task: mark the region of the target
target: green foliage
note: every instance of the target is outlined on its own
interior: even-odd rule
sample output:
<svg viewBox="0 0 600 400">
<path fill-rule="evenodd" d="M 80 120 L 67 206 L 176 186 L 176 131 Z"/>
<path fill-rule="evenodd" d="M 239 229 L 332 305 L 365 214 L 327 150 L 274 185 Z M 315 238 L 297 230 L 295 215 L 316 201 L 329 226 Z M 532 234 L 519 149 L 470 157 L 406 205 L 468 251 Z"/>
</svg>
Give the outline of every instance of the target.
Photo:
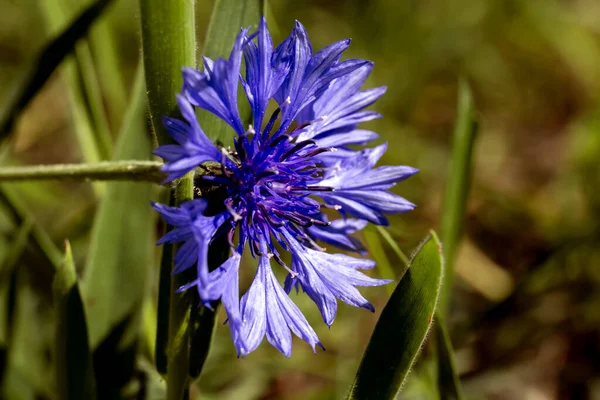
<svg viewBox="0 0 600 400">
<path fill-rule="evenodd" d="M 416 251 L 407 269 L 382 312 L 374 330 L 347 398 L 352 400 L 375 399 L 393 399 L 400 390 L 423 345 L 432 324 L 441 287 L 443 272 L 443 261 L 441 244 L 433 231 Z"/>
<path fill-rule="evenodd" d="M 73 49 L 76 42 L 86 34 L 89 28 L 103 12 L 111 0 L 98 0 L 87 7 L 72 24 L 50 41 L 41 52 L 37 62 L 33 62 L 11 90 L 8 105 L 3 108 L 0 114 L 0 139 L 4 139 L 9 134 L 18 115 L 41 88 L 63 60 Z"/>
<path fill-rule="evenodd" d="M 456 369 L 452 345 L 444 318 L 436 311 L 435 324 L 436 342 L 438 369 L 438 391 L 442 400 L 463 400 L 462 390 L 459 378 Z"/>
<path fill-rule="evenodd" d="M 151 192 L 151 185 L 145 183 L 127 182 L 108 184 L 94 221 L 88 259 L 82 284 L 89 316 L 89 331 L 91 348 L 96 348 L 99 344 L 119 322 L 133 314 L 139 314 L 146 291 L 146 284 L 152 260 L 153 214 L 149 204 Z M 143 74 L 140 69 L 137 77 L 130 105 L 116 147 L 114 159 L 147 159 L 151 151 L 150 140 L 146 130 L 145 115 L 145 92 Z M 135 337 L 137 330 L 133 325 L 130 339 Z"/>
<path fill-rule="evenodd" d="M 54 298 L 56 313 L 55 349 L 57 385 L 56 383 L 58 399 L 63 400 L 95 399 L 95 392 L 92 359 L 88 342 L 88 336 L 86 318 L 83 302 L 79 290 L 70 244 L 66 240 L 65 249 L 65 262 L 57 268 L 54 280 Z"/>
<path fill-rule="evenodd" d="M 441 225 L 441 234 L 444 245 L 444 256 L 447 264 L 445 282 L 440 308 L 441 315 L 445 315 L 448 310 L 452 288 L 454 271 L 454 259 L 458 244 L 462 233 L 467 203 L 467 198 L 470 187 L 472 155 L 477 126 L 474 117 L 473 98 L 468 84 L 463 78 L 459 83 L 458 89 L 457 116 L 453 133 L 452 156 L 449 169 L 449 175 L 446 187 Z"/>
</svg>

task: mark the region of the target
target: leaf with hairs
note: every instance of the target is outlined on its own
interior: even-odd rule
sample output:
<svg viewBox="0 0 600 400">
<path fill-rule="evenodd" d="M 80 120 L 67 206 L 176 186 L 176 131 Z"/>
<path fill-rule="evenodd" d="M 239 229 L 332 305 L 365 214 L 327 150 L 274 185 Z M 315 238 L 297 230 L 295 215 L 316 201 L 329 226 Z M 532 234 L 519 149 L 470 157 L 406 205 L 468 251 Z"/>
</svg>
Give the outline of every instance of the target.
<svg viewBox="0 0 600 400">
<path fill-rule="evenodd" d="M 443 269 L 443 261 L 441 244 L 433 231 L 418 248 L 407 269 L 382 312 L 370 340 L 347 398 L 352 400 L 375 399 L 380 400 L 393 399 L 400 390 L 424 343 L 432 324 L 441 288 Z"/>
</svg>

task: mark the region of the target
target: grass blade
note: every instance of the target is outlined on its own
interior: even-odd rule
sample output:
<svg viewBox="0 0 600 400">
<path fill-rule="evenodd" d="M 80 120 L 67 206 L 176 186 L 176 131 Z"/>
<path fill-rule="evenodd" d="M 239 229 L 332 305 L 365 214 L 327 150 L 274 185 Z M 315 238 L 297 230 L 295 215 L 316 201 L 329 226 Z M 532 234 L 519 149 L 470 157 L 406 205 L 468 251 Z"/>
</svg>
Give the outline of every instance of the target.
<svg viewBox="0 0 600 400">
<path fill-rule="evenodd" d="M 95 397 L 92 360 L 88 340 L 88 336 L 85 312 L 77 281 L 77 279 L 69 242 L 65 243 L 65 262 L 57 268 L 54 280 L 54 296 L 57 315 L 55 345 L 57 388 L 58 398 L 64 400 L 91 399 Z"/>
<path fill-rule="evenodd" d="M 372 399 L 393 399 L 400 390 L 426 338 L 431 326 L 441 288 L 443 271 L 443 261 L 441 245 L 436 235 L 433 231 L 417 250 L 409 266 L 384 309 L 377 323 L 362 360 L 348 397 L 353 400 Z"/>
<path fill-rule="evenodd" d="M 73 49 L 77 41 L 86 34 L 92 23 L 99 17 L 112 0 L 98 0 L 86 8 L 70 26 L 44 47 L 39 56 L 37 62 L 32 63 L 31 69 L 27 71 L 12 91 L 6 106 L 4 107 L 0 116 L 0 140 L 6 138 L 12 129 L 15 119 L 44 84 L 62 61 Z"/>
<path fill-rule="evenodd" d="M 93 349 L 103 340 L 116 325 L 132 313 L 141 309 L 143 297 L 145 293 L 145 282 L 152 264 L 152 247 L 153 215 L 149 206 L 152 185 L 135 182 L 119 182 L 107 184 L 106 193 L 98 209 L 91 235 L 89 256 L 85 270 L 83 282 L 90 320 L 90 344 Z M 149 137 L 147 133 L 145 116 L 146 108 L 143 71 L 140 67 L 137 75 L 130 108 L 126 114 L 113 159 L 149 159 L 151 149 Z"/>
<path fill-rule="evenodd" d="M 466 80 L 461 79 L 459 83 L 458 95 L 457 118 L 453 135 L 452 154 L 450 169 L 444 200 L 441 227 L 441 237 L 444 244 L 444 257 L 446 261 L 446 273 L 444 287 L 441 299 L 440 310 L 440 315 L 446 315 L 449 305 L 453 285 L 454 259 L 457 248 L 462 232 L 464 218 L 466 210 L 466 202 L 470 185 L 472 157 L 473 148 L 477 127 L 474 117 L 473 102 L 471 92 Z"/>
<path fill-rule="evenodd" d="M 438 367 L 438 387 L 441 400 L 463 400 L 462 391 L 454 360 L 454 354 L 451 341 L 447 329 L 445 322 L 443 317 L 436 313 L 436 332 Z"/>
</svg>

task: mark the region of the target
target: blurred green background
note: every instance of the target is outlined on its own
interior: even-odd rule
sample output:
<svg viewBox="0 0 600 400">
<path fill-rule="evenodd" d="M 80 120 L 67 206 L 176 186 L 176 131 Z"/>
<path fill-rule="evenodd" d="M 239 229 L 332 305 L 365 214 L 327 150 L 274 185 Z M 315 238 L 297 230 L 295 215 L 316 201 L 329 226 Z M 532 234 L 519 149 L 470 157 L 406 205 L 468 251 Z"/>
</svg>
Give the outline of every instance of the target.
<svg viewBox="0 0 600 400">
<path fill-rule="evenodd" d="M 419 206 L 413 213 L 392 217 L 389 232 L 407 254 L 433 228 L 438 229 L 448 172 L 459 75 L 468 79 L 473 92 L 478 125 L 464 234 L 456 262 L 456 277 L 449 323 L 461 379 L 467 399 L 600 399 L 600 2 L 593 0 L 337 0 L 307 1 L 271 0 L 268 20 L 277 42 L 289 33 L 296 18 L 306 26 L 315 49 L 347 37 L 354 39 L 347 56 L 376 61 L 368 86 L 387 85 L 388 93 L 373 107 L 385 117 L 364 127 L 377 131 L 390 146 L 382 162 L 415 166 L 422 172 L 393 189 Z M 123 399 L 161 398 L 162 383 L 153 368 L 159 249 L 150 246 L 160 231 L 156 215 L 148 209 L 132 215 L 126 207 L 115 210 L 117 224 L 129 227 L 121 236 L 105 231 L 104 238 L 120 252 L 109 260 L 105 277 L 98 243 L 90 243 L 95 214 L 109 184 L 69 181 L 33 183 L 0 183 L 0 399 L 55 399 L 54 383 L 52 277 L 68 238 L 82 279 L 82 291 L 87 307 L 96 370 L 110 370 L 96 383 L 119 386 Z M 131 90 L 140 55 L 139 9 L 136 0 L 115 0 L 76 51 L 54 74 L 18 119 L 10 138 L 0 146 L 2 166 L 84 162 L 110 158 Z M 247 358 L 237 360 L 227 327 L 218 325 L 215 342 L 192 398 L 215 399 L 341 399 L 353 377 L 378 315 L 343 305 L 331 330 L 321 322 L 318 311 L 306 296 L 293 296 L 328 349 L 316 355 L 298 339 L 289 360 L 265 343 Z M 0 0 L 0 106 L 50 37 L 66 27 L 88 2 L 81 0 Z M 404 266 L 374 228 L 361 234 L 378 263 L 399 276 Z M 431 399 L 425 362 L 415 368 L 400 398 Z M 165 194 L 146 183 L 127 186 L 142 207 Z M 213 3 L 197 0 L 197 37 L 202 44 Z M 389 295 L 386 287 L 362 289 L 380 312 Z M 95 150 L 80 144 L 87 133 L 99 141 Z M 243 269 L 246 286 L 253 276 L 254 263 L 248 261 Z M 84 271 L 90 264 L 91 248 L 95 249 L 95 272 Z M 425 361 L 430 355 L 426 346 L 420 358 Z"/>
</svg>

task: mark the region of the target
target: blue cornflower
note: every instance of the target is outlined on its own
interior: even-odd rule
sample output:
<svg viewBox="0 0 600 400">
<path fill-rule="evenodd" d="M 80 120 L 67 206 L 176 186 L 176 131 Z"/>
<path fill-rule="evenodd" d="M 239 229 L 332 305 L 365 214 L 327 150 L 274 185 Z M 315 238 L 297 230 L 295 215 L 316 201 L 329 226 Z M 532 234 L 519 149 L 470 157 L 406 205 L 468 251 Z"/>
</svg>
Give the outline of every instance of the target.
<svg viewBox="0 0 600 400">
<path fill-rule="evenodd" d="M 185 67 L 183 92 L 177 95 L 178 106 L 185 121 L 164 117 L 164 125 L 178 144 L 161 146 L 154 152 L 166 160 L 163 170 L 168 173 L 167 181 L 172 181 L 208 162 L 212 162 L 212 173 L 199 176 L 208 186 L 220 188 L 220 195 L 192 200 L 176 208 L 154 203 L 154 207 L 174 228 L 158 242 L 182 243 L 175 257 L 174 274 L 195 266 L 198 278 L 180 290 L 196 287 L 203 305 L 221 299 L 227 313 L 233 340 L 239 355 L 246 355 L 259 345 L 264 337 L 287 357 L 291 354 L 292 332 L 315 348 L 322 345 L 305 317 L 288 295 L 292 288 L 302 289 L 316 304 L 326 325 L 331 325 L 336 317 L 337 300 L 373 311 L 373 306 L 357 291 L 356 286 L 378 286 L 391 281 L 371 278 L 359 271 L 375 266 L 371 260 L 340 254 L 327 254 L 316 240 L 362 254 L 366 252 L 360 241 L 350 235 L 364 228 L 367 222 L 383 225 L 388 224 L 385 214 L 406 212 L 414 208 L 414 204 L 388 191 L 394 184 L 416 173 L 417 169 L 401 166 L 374 167 L 386 149 L 386 144 L 356 152 L 348 145 L 363 145 L 377 138 L 374 132 L 357 129 L 359 123 L 381 117 L 378 113 L 363 110 L 385 93 L 385 87 L 359 90 L 374 66 L 370 61 L 357 59 L 339 60 L 351 40 L 336 42 L 313 54 L 311 43 L 303 26 L 298 22 L 289 37 L 275 48 L 263 17 L 256 33 L 249 35 L 247 29 L 241 29 L 228 59 L 204 59 L 204 71 Z M 232 149 L 218 147 L 209 140 L 197 121 L 194 107 L 203 108 L 223 119 L 236 133 Z M 240 299 L 238 274 L 242 252 L 247 248 L 258 263 L 254 282 Z M 209 245 L 219 237 L 228 238 L 232 255 L 219 267 L 211 271 L 207 261 Z M 250 105 L 253 123 L 245 128 L 238 110 L 238 87 L 240 82 Z M 283 288 L 272 270 L 273 261 L 286 269 L 288 274 Z M 330 221 L 324 210 L 341 213 L 341 218 Z M 291 253 L 291 263 L 287 266 L 280 250 Z M 267 118 L 267 106 L 276 103 L 277 109 Z M 245 78 L 239 75 L 243 57 L 245 64 Z"/>
</svg>

